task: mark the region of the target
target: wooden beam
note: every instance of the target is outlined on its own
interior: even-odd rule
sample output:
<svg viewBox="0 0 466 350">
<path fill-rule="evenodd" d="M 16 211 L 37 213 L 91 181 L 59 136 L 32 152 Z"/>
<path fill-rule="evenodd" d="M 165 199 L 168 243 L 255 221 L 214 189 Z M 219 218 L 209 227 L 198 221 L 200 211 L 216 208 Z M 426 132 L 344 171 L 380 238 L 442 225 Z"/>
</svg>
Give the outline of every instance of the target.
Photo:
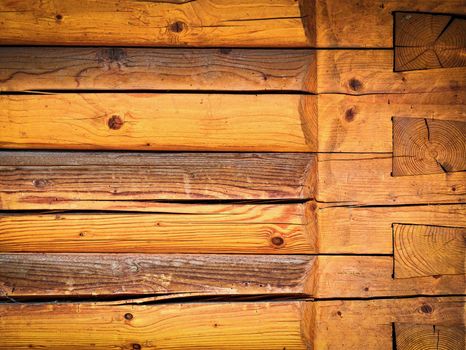
<svg viewBox="0 0 466 350">
<path fill-rule="evenodd" d="M 419 175 L 441 173 L 448 173 L 466 170 L 466 117 L 464 121 L 432 120 L 425 118 L 399 118 L 393 118 L 393 168 L 392 173 L 394 176 L 413 175 Z"/>
<path fill-rule="evenodd" d="M 316 151 L 316 135 L 315 96 L 303 95 L 282 95 L 164 94 L 114 94 L 110 93 L 96 94 L 80 94 L 20 95 L 0 96 L 0 147 L 9 148 L 75 149 L 163 150 L 230 151 L 274 151 L 303 152 Z"/>
<path fill-rule="evenodd" d="M 202 212 L 196 204 L 185 204 L 184 211 L 168 207 L 169 213 L 103 213 L 69 214 L 65 213 L 53 214 L 5 214 L 0 216 L 1 251 L 6 252 L 67 252 L 186 253 L 219 253 L 272 254 L 316 253 L 315 238 L 308 232 L 302 204 L 240 205 L 233 206 L 212 204 Z M 82 204 L 80 208 L 90 209 Z"/>
<path fill-rule="evenodd" d="M 304 154 L 198 153 L 178 153 L 174 154 L 154 153 L 56 153 L 0 152 L 0 159 L 0 189 L 0 208 L 5 209 L 25 209 L 66 208 L 87 209 L 81 201 L 151 200 L 262 199 L 306 199 L 313 195 L 314 168 L 313 155 Z M 108 202 L 95 205 L 95 208 L 110 206 Z"/>
<path fill-rule="evenodd" d="M 396 341 L 396 349 L 399 350 L 426 349 L 440 349 L 461 350 L 465 350 L 465 328 L 464 324 L 444 326 L 418 324 L 406 323 L 395 323 Z"/>
<path fill-rule="evenodd" d="M 315 91 L 315 51 L 307 50 L 282 50 L 238 49 L 124 48 L 30 47 L 0 47 L 0 91 L 49 90 L 71 89 L 86 90 L 104 89 L 123 90 L 134 89 L 171 90 L 278 90 Z"/>
<path fill-rule="evenodd" d="M 271 5 L 267 0 L 259 0 L 253 4 L 242 0 L 228 1 L 220 0 L 176 1 L 133 1 L 129 0 L 97 2 L 90 0 L 79 1 L 73 0 L 58 4 L 50 2 L 16 0 L 0 5 L 2 38 L 0 44 L 78 45 L 153 46 L 225 46 L 304 47 L 309 46 L 315 41 L 312 27 L 314 11 L 308 8 L 314 3 L 289 0 L 280 0 Z"/>
<path fill-rule="evenodd" d="M 252 295 L 293 294 L 304 295 L 310 292 L 307 284 L 308 274 L 312 272 L 315 258 L 309 256 L 227 255 L 204 254 L 200 255 L 177 254 L 173 255 L 135 254 L 0 254 L 0 293 L 10 297 L 85 296 L 150 295 L 167 293 L 178 294 L 207 295 L 230 295 L 241 294 Z"/>
<path fill-rule="evenodd" d="M 318 157 L 318 187 L 316 195 L 317 201 L 336 204 L 353 205 L 390 205 L 409 204 L 464 203 L 466 190 L 463 184 L 466 180 L 466 172 L 451 173 L 447 177 L 443 174 L 435 174 L 419 176 L 409 176 L 397 177 L 391 176 L 392 162 L 392 153 L 382 154 L 367 153 L 355 154 L 326 154 L 320 153 Z"/>
<path fill-rule="evenodd" d="M 452 227 L 417 225 L 410 225 L 394 224 L 394 272 L 395 278 L 401 279 L 428 276 L 438 277 L 442 275 L 460 275 L 464 283 L 465 278 L 466 246 L 466 228 Z"/>
<path fill-rule="evenodd" d="M 318 148 L 320 152 L 392 152 L 393 148 L 392 117 L 414 118 L 424 118 L 435 124 L 434 119 L 462 122 L 466 121 L 466 113 L 464 107 L 466 100 L 466 91 L 452 91 L 437 93 L 413 93 L 375 94 L 360 96 L 354 96 L 327 94 L 318 96 Z"/>
<path fill-rule="evenodd" d="M 398 223 L 409 225 L 425 225 L 466 227 L 466 205 L 421 205 L 378 207 L 320 207 L 316 209 L 316 220 L 318 227 L 311 226 L 313 234 L 318 234 L 317 241 L 317 249 L 320 253 L 382 254 L 393 254 L 393 224 Z"/>
<path fill-rule="evenodd" d="M 466 66 L 466 60 L 464 56 L 466 49 L 466 19 L 459 16 L 439 14 L 431 14 L 411 12 L 397 12 L 394 16 L 394 40 L 395 48 L 394 71 L 404 71 L 426 69 L 457 67 L 462 67 Z"/>
</svg>

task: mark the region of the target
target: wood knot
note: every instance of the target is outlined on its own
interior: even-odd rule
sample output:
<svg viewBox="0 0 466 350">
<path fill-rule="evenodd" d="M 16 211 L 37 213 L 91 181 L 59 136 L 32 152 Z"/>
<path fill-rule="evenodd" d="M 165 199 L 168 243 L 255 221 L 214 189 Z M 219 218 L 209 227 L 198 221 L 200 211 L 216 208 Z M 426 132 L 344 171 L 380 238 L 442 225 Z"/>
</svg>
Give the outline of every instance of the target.
<svg viewBox="0 0 466 350">
<path fill-rule="evenodd" d="M 116 115 L 113 115 L 108 121 L 108 127 L 111 129 L 116 130 L 120 129 L 123 125 L 124 123 L 120 116 Z"/>
<path fill-rule="evenodd" d="M 126 313 L 124 316 L 125 319 L 127 320 L 131 320 L 133 319 L 133 315 L 130 313 Z"/>
<path fill-rule="evenodd" d="M 61 14 L 57 14 L 55 17 L 56 21 L 58 22 L 62 21 L 63 17 Z"/>
<path fill-rule="evenodd" d="M 355 91 L 359 91 L 362 87 L 363 85 L 361 81 L 357 79 L 353 78 L 349 80 L 348 84 L 351 90 Z"/>
<path fill-rule="evenodd" d="M 351 122 L 354 120 L 356 113 L 356 109 L 354 107 L 350 107 L 352 108 L 347 109 L 345 113 L 345 120 L 349 122 Z"/>
<path fill-rule="evenodd" d="M 141 350 L 141 345 L 136 343 L 134 344 L 132 344 L 132 349 L 135 350 Z"/>
<path fill-rule="evenodd" d="M 177 21 L 169 25 L 170 32 L 171 31 L 175 33 L 179 33 L 183 31 L 185 29 L 186 25 L 184 22 L 180 21 Z"/>
<path fill-rule="evenodd" d="M 43 188 L 49 185 L 50 185 L 50 181 L 45 179 L 36 179 L 31 183 L 37 188 Z"/>
<path fill-rule="evenodd" d="M 220 48 L 219 50 L 221 54 L 223 54 L 227 55 L 231 53 L 232 51 L 232 49 L 230 48 Z"/>
<path fill-rule="evenodd" d="M 284 243 L 284 239 L 282 237 L 276 236 L 272 238 L 271 241 L 273 245 L 278 247 L 283 245 Z"/>
<path fill-rule="evenodd" d="M 430 305 L 426 304 L 423 304 L 420 309 L 422 313 L 426 313 L 428 314 L 432 313 L 433 309 Z"/>
</svg>

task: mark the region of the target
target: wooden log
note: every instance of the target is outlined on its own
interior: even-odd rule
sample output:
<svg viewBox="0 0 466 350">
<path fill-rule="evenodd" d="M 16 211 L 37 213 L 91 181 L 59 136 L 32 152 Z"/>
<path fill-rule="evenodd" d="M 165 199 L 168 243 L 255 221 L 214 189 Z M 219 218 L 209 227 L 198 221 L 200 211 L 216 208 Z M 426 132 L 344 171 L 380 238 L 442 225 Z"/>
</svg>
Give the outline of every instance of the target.
<svg viewBox="0 0 466 350">
<path fill-rule="evenodd" d="M 161 46 L 204 46 L 293 47 L 309 47 L 315 40 L 312 2 L 285 0 L 276 1 L 272 4 L 265 0 L 260 0 L 252 4 L 248 1 L 201 0 L 135 1 L 130 0 L 97 2 L 90 0 L 79 1 L 73 0 L 58 5 L 51 2 L 15 0 L 0 5 L 1 18 L 0 29 L 3 34 L 0 44 L 70 45 Z"/>
<path fill-rule="evenodd" d="M 93 201 L 138 200 L 182 200 L 193 199 L 197 200 L 222 199 L 306 199 L 313 195 L 314 168 L 313 155 L 304 154 L 196 153 L 178 153 L 174 154 L 152 153 L 65 153 L 46 152 L 42 153 L 14 152 L 0 152 L 0 207 L 4 209 L 44 209 L 48 206 L 65 209 L 73 206 L 77 209 L 87 209 L 79 204 L 81 200 Z M 101 204 L 104 208 L 109 202 Z M 63 201 L 63 208 L 59 203 Z"/>
<path fill-rule="evenodd" d="M 31 214 L 17 215 L 5 214 L 0 216 L 0 247 L 2 252 L 79 252 L 197 253 L 285 254 L 298 253 L 316 253 L 315 238 L 308 232 L 302 204 L 243 205 L 229 206 L 212 204 L 202 212 L 197 210 L 197 204 L 186 204 L 184 212 L 172 207 L 171 213 L 104 213 L 68 214 L 64 213 L 54 214 Z M 192 213 L 187 212 L 191 206 Z"/>
<path fill-rule="evenodd" d="M 251 95 L 193 94 L 88 94 L 18 95 L 0 96 L 0 147 L 10 148 L 87 149 L 150 150 L 271 151 L 305 152 L 316 150 L 315 96 L 303 95 Z"/>
<path fill-rule="evenodd" d="M 71 89 L 83 90 L 88 89 L 118 90 L 139 89 L 162 90 L 278 90 L 315 91 L 315 51 L 307 50 L 215 49 L 199 49 L 123 48 L 28 47 L 0 47 L 0 91 L 50 90 Z"/>
<path fill-rule="evenodd" d="M 417 324 L 413 324 L 395 323 L 396 341 L 396 350 L 403 350 L 426 349 L 438 349 L 461 350 L 465 349 L 465 328 L 464 324 L 444 326 Z"/>
<path fill-rule="evenodd" d="M 315 258 L 307 256 L 221 255 L 210 254 L 196 255 L 178 254 L 174 255 L 114 254 L 0 254 L 0 294 L 14 298 L 20 296 L 34 296 L 39 297 L 52 296 L 104 296 L 156 294 L 165 294 L 222 295 L 247 294 L 245 295 L 289 294 L 304 295 L 310 293 L 307 283 L 307 275 L 311 272 Z"/>
<path fill-rule="evenodd" d="M 453 91 L 451 92 L 417 94 L 378 94 L 359 96 L 351 96 L 330 94 L 318 96 L 318 148 L 320 152 L 392 152 L 393 147 L 392 118 L 396 117 L 429 119 L 429 123 L 436 123 L 433 119 L 457 121 L 465 123 L 466 117 L 464 106 L 466 102 L 466 91 Z"/>
<path fill-rule="evenodd" d="M 401 71 L 425 69 L 457 67 L 462 67 L 466 66 L 466 59 L 464 55 L 466 48 L 466 19 L 452 15 L 418 13 L 412 12 L 397 12 L 394 16 L 395 71 Z"/>
<path fill-rule="evenodd" d="M 411 0 L 393 0 L 380 2 L 372 0 L 362 0 L 358 1 L 346 0 L 315 0 L 316 41 L 317 47 L 374 48 L 393 48 L 393 12 L 400 11 L 432 12 L 465 14 L 464 3 L 460 0 L 425 0 L 421 1 Z"/>
<path fill-rule="evenodd" d="M 317 63 L 317 88 L 319 93 L 341 93 L 355 95 L 378 93 L 376 94 L 403 93 L 420 93 L 441 92 L 445 93 L 463 91 L 465 90 L 466 72 L 463 68 L 442 68 L 431 70 L 400 72 L 393 72 L 393 50 L 317 50 L 315 54 Z"/>
<path fill-rule="evenodd" d="M 393 168 L 392 173 L 394 176 L 413 175 L 419 175 L 441 173 L 447 173 L 466 170 L 466 121 L 431 120 L 424 118 L 399 118 L 397 117 L 393 119 Z"/>
<path fill-rule="evenodd" d="M 47 349 L 65 348 L 70 349 L 107 349 L 111 348 L 132 349 L 265 349 L 307 349 L 306 340 L 302 336 L 300 319 L 301 311 L 300 302 L 255 302 L 253 303 L 198 303 L 188 304 L 105 306 L 106 305 L 80 303 L 76 304 L 54 304 L 37 305 L 20 304 L 0 305 L 0 331 L 2 335 L 0 345 L 11 350 L 39 347 Z"/>
<path fill-rule="evenodd" d="M 348 298 L 397 297 L 423 295 L 433 296 L 438 295 L 460 295 L 464 294 L 465 275 L 449 275 L 440 273 L 434 277 L 430 276 L 414 276 L 406 279 L 394 278 L 396 275 L 397 263 L 392 256 L 331 256 L 319 255 L 311 275 L 314 288 L 310 289 L 313 297 L 318 298 L 331 298 L 335 299 Z M 434 247 L 429 249 L 425 255 L 435 255 Z"/>
<path fill-rule="evenodd" d="M 315 209 L 317 227 L 310 225 L 311 236 L 318 234 L 316 245 L 319 252 L 334 254 L 338 253 L 363 254 L 393 254 L 393 224 L 398 223 L 409 225 L 424 225 L 447 226 L 452 225 L 460 227 L 466 227 L 466 205 L 424 205 L 377 207 L 320 207 Z"/>
<path fill-rule="evenodd" d="M 425 276 L 456 275 L 461 275 L 464 284 L 465 265 L 466 259 L 465 255 L 466 247 L 466 228 L 434 226 L 418 225 L 410 225 L 394 224 L 394 256 L 395 262 L 394 267 L 395 279 L 411 278 Z"/>
<path fill-rule="evenodd" d="M 320 202 L 349 205 L 391 205 L 408 204 L 465 203 L 466 188 L 463 186 L 466 179 L 466 172 L 451 173 L 447 177 L 443 174 L 435 174 L 419 176 L 411 176 L 395 177 L 391 176 L 392 162 L 392 154 L 326 154 L 320 153 L 318 157 L 318 188 L 316 194 L 316 200 Z"/>
<path fill-rule="evenodd" d="M 299 302 L 293 301 L 269 302 L 207 303 L 147 305 L 121 305 L 100 303 L 24 304 L 0 304 L 0 330 L 2 334 L 0 345 L 11 350 L 39 347 L 47 349 L 61 348 L 78 349 L 119 347 L 123 349 L 281 349 L 363 349 L 391 350 L 397 335 L 392 328 L 392 324 L 407 323 L 446 327 L 457 327 L 463 324 L 465 297 L 444 297 L 436 298 L 383 299 L 376 300 Z"/>
<path fill-rule="evenodd" d="M 314 314 L 313 349 L 358 349 L 381 350 L 393 350 L 393 344 L 397 343 L 398 335 L 392 324 L 407 323 L 433 326 L 456 327 L 464 324 L 465 306 L 465 297 L 448 297 L 446 298 L 421 298 L 399 299 L 385 299 L 365 301 L 343 301 L 339 300 L 329 301 L 320 301 L 315 303 Z"/>
</svg>

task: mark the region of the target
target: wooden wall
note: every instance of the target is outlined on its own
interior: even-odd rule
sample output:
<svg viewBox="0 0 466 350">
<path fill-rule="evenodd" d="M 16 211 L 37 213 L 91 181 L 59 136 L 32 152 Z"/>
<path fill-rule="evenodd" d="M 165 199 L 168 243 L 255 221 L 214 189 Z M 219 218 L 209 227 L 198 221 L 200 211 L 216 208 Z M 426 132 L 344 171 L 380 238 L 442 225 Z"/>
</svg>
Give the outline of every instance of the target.
<svg viewBox="0 0 466 350">
<path fill-rule="evenodd" d="M 5 349 L 392 349 L 465 349 L 466 127 L 466 7 L 463 0 L 257 0 L 37 1 L 0 1 L 0 346 Z"/>
</svg>

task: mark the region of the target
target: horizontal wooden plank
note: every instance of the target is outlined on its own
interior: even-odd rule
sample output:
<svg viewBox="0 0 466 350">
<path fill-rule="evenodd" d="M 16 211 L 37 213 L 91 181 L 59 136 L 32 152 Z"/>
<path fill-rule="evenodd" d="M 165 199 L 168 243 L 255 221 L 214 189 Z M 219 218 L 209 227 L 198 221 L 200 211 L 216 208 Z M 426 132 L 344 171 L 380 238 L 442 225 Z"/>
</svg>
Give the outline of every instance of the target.
<svg viewBox="0 0 466 350">
<path fill-rule="evenodd" d="M 452 225 L 460 227 L 466 227 L 466 205 L 458 205 L 424 205 L 377 207 L 323 207 L 316 210 L 317 229 L 311 225 L 313 235 L 318 231 L 317 250 L 322 253 L 382 254 L 393 254 L 393 224 L 398 223 L 410 225 L 428 225 L 447 226 Z"/>
<path fill-rule="evenodd" d="M 464 290 L 464 275 L 417 276 L 407 279 L 394 278 L 393 266 L 397 264 L 392 256 L 385 256 L 267 255 L 222 255 L 208 254 L 192 255 L 126 254 L 60 254 L 2 253 L 0 257 L 0 290 L 3 295 L 11 298 L 24 297 L 84 296 L 135 295 L 139 296 L 163 294 L 184 295 L 267 295 L 290 294 L 318 298 L 361 298 L 430 295 L 449 295 L 462 294 Z"/>
<path fill-rule="evenodd" d="M 300 302 L 271 302 L 267 303 L 209 303 L 125 306 L 106 306 L 86 304 L 0 305 L 0 330 L 2 334 L 0 345 L 9 349 L 26 349 L 30 346 L 51 349 L 65 348 L 70 349 L 107 349 L 111 348 L 132 349 L 264 349 L 307 349 L 306 340 L 302 336 L 300 319 L 301 315 Z"/>
<path fill-rule="evenodd" d="M 201 255 L 173 254 L 169 255 L 119 254 L 0 254 L 0 292 L 13 298 L 19 296 L 87 296 L 161 294 L 167 293 L 203 295 L 242 294 L 308 294 L 307 275 L 311 272 L 315 258 L 308 256 L 223 255 L 207 254 Z"/>
<path fill-rule="evenodd" d="M 240 205 L 233 207 L 211 204 L 211 212 L 196 212 L 197 204 L 186 204 L 185 212 L 173 208 L 171 213 L 107 213 L 95 214 L 91 213 L 75 214 L 60 213 L 56 214 L 0 214 L 0 247 L 2 252 L 84 252 L 171 253 L 228 253 L 263 254 L 316 253 L 315 239 L 308 234 L 302 204 Z M 189 207 L 193 207 L 193 213 L 187 212 Z"/>
<path fill-rule="evenodd" d="M 384 94 L 378 94 L 359 96 L 351 96 L 331 94 L 318 96 L 318 148 L 320 152 L 392 152 L 393 146 L 392 117 L 419 118 L 432 119 L 432 123 L 437 123 L 433 120 L 448 120 L 460 122 L 466 121 L 466 112 L 464 108 L 466 101 L 466 91 L 457 91 L 436 93 Z"/>
<path fill-rule="evenodd" d="M 2 334 L 0 345 L 9 349 L 25 349 L 29 347 L 83 349 L 91 348 L 104 349 L 119 347 L 123 349 L 279 349 L 350 349 L 391 350 L 394 341 L 392 323 L 415 323 L 421 325 L 451 327 L 463 324 L 465 299 L 460 297 L 383 299 L 376 300 L 299 302 L 294 301 L 272 302 L 205 303 L 152 305 L 112 305 L 84 303 L 68 304 L 0 304 L 0 330 Z"/>
<path fill-rule="evenodd" d="M 307 50 L 213 49 L 197 49 L 129 48 L 23 47 L 0 47 L 0 91 L 48 90 L 59 89 L 102 89 L 125 90 L 131 89 L 176 90 L 289 90 L 315 91 L 315 51 Z"/>
<path fill-rule="evenodd" d="M 317 50 L 315 54 L 317 65 L 317 88 L 319 93 L 342 93 L 354 95 L 377 93 L 418 93 L 441 92 L 456 92 L 465 90 L 466 70 L 461 68 L 442 68 L 431 70 L 400 72 L 393 72 L 393 50 L 361 50 L 353 49 L 351 50 Z"/>
<path fill-rule="evenodd" d="M 341 301 L 341 300 L 315 302 L 314 317 L 313 349 L 358 349 L 381 350 L 392 350 L 398 334 L 393 329 L 392 323 L 413 323 L 432 326 L 432 325 L 450 327 L 464 324 L 465 306 L 465 297 L 448 297 L 446 298 L 422 298 L 394 299 Z"/>
<path fill-rule="evenodd" d="M 115 94 L 109 93 L 95 94 L 18 95 L 0 96 L 0 148 L 80 149 L 158 150 L 233 151 L 282 151 L 295 152 L 315 151 L 316 132 L 315 107 L 315 96 L 303 95 L 268 95 L 178 94 Z"/>
<path fill-rule="evenodd" d="M 91 45 L 176 46 L 247 46 L 284 47 L 309 46 L 313 40 L 313 27 L 307 23 L 313 23 L 314 12 L 307 9 L 312 3 L 289 0 L 278 0 L 272 4 L 265 0 L 257 1 L 253 4 L 244 0 L 227 1 L 223 0 L 170 1 L 133 1 L 129 0 L 97 2 L 90 0 L 79 1 L 73 0 L 58 4 L 50 2 L 16 0 L 0 4 L 1 17 L 0 28 L 3 34 L 0 44 Z"/>
<path fill-rule="evenodd" d="M 466 48 L 466 19 L 460 16 L 444 14 L 433 14 L 410 12 L 399 12 L 394 14 L 394 43 L 395 47 L 394 56 L 394 71 L 400 71 L 456 67 L 462 67 L 466 66 L 466 60 L 464 57 L 464 51 Z"/>
<path fill-rule="evenodd" d="M 434 277 L 430 276 L 416 276 L 415 278 L 401 279 L 396 278 L 396 262 L 392 256 L 329 256 L 321 255 L 317 257 L 316 266 L 312 275 L 314 288 L 312 295 L 316 298 L 361 298 L 430 295 L 459 295 L 464 294 L 465 275 L 458 275 L 439 274 Z M 432 250 L 425 254 L 435 254 Z"/>
<path fill-rule="evenodd" d="M 318 187 L 316 197 L 318 201 L 330 203 L 338 203 L 348 205 L 387 205 L 410 204 L 462 203 L 466 201 L 466 189 L 464 185 L 466 178 L 466 172 L 451 173 L 446 176 L 442 174 L 435 174 L 419 176 L 411 176 L 395 177 L 391 176 L 392 162 L 392 154 L 328 154 L 320 153 L 318 157 Z"/>
<path fill-rule="evenodd" d="M 460 277 L 465 281 L 466 243 L 466 228 L 418 225 L 409 225 L 395 224 L 393 229 L 394 233 L 394 260 L 395 258 L 394 270 L 395 278 L 412 278 L 424 276 L 457 275 L 464 275 Z"/>
<path fill-rule="evenodd" d="M 393 11 L 402 11 L 433 12 L 464 14 L 466 13 L 463 0 L 425 0 L 421 1 L 413 0 L 390 0 L 386 1 L 362 0 L 358 1 L 348 0 L 315 0 L 316 42 L 318 47 L 344 47 L 348 48 L 365 47 L 372 47 L 389 48 L 393 46 Z"/>
<path fill-rule="evenodd" d="M 393 168 L 392 173 L 394 176 L 415 175 L 456 172 L 466 170 L 466 115 L 463 121 L 437 120 L 431 120 L 424 118 L 402 118 L 397 117 L 393 118 Z"/>
<path fill-rule="evenodd" d="M 5 209 L 45 209 L 55 202 L 64 202 L 63 208 L 90 209 L 86 203 L 79 205 L 80 201 L 117 200 L 167 200 L 249 199 L 304 199 L 312 196 L 314 176 L 314 156 L 310 154 L 194 153 L 143 153 L 139 154 L 103 153 L 56 153 L 0 152 L 0 159 L 0 179 L 0 208 Z M 108 206 L 107 202 L 100 206 Z"/>
<path fill-rule="evenodd" d="M 396 345 L 396 349 L 399 350 L 422 349 L 438 349 L 461 350 L 465 350 L 465 328 L 464 324 L 444 326 L 418 324 L 406 323 L 395 323 Z"/>
</svg>

